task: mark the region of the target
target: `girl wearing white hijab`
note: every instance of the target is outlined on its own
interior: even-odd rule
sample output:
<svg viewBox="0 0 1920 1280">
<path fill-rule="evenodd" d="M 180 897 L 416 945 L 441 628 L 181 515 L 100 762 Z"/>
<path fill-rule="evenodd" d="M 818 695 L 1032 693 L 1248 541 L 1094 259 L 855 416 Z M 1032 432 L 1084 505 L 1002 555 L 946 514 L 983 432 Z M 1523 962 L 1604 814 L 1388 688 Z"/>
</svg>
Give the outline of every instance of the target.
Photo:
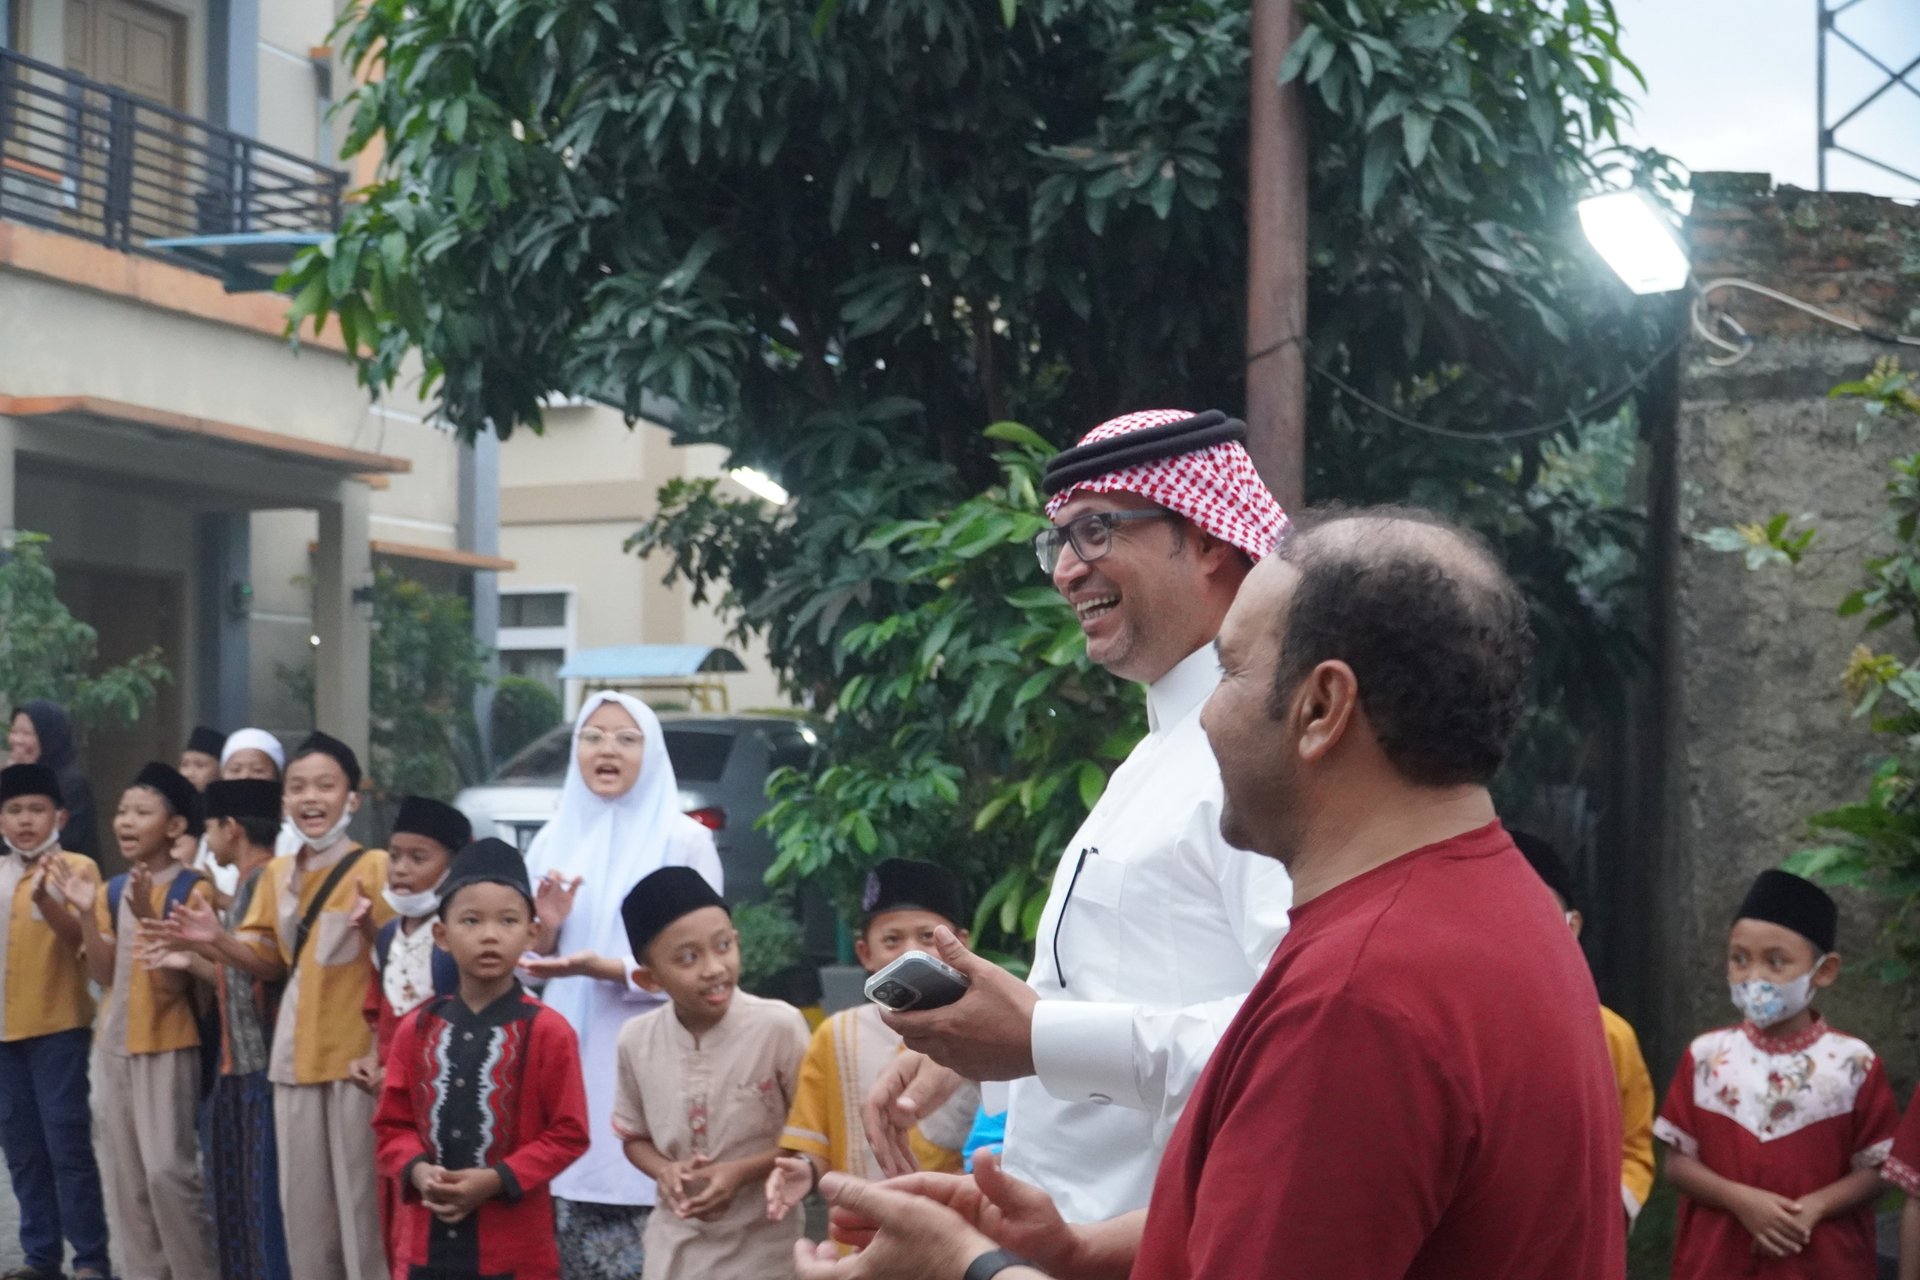
<svg viewBox="0 0 1920 1280">
<path fill-rule="evenodd" d="M 631 983 L 634 965 L 621 916 L 621 902 L 636 882 L 664 865 L 690 865 L 721 892 L 722 870 L 710 830 L 682 813 L 677 783 L 656 715 L 637 699 L 610 691 L 590 695 L 575 721 L 572 752 L 557 813 L 535 838 L 526 856 L 529 875 L 536 883 L 538 929 L 526 973 L 547 981 L 541 999 L 565 1017 L 578 1035 L 588 1101 L 591 1150 L 552 1181 L 563 1280 L 623 1280 L 639 1273 L 647 1215 L 656 1197 L 655 1184 L 631 1165 L 612 1126 L 618 1034 L 626 1022 L 664 999 Z"/>
</svg>

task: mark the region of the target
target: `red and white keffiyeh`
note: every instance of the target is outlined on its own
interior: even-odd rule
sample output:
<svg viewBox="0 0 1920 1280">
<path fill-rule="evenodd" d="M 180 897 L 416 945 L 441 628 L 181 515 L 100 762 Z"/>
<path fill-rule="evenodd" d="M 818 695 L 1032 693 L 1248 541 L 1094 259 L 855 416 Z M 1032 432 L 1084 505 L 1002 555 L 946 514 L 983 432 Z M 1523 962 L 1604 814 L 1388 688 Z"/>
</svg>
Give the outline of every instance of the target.
<svg viewBox="0 0 1920 1280">
<path fill-rule="evenodd" d="M 1236 441 L 1224 441 L 1189 452 L 1123 468 L 1075 483 L 1048 499 L 1045 510 L 1050 519 L 1079 494 L 1121 492 L 1135 493 L 1183 516 L 1213 536 L 1238 547 L 1256 562 L 1272 551 L 1291 526 L 1289 518 L 1259 476 L 1245 447 Z M 1131 412 L 1101 424 L 1081 438 L 1080 446 L 1107 441 L 1130 433 L 1180 422 L 1197 416 L 1186 410 L 1156 409 Z"/>
</svg>

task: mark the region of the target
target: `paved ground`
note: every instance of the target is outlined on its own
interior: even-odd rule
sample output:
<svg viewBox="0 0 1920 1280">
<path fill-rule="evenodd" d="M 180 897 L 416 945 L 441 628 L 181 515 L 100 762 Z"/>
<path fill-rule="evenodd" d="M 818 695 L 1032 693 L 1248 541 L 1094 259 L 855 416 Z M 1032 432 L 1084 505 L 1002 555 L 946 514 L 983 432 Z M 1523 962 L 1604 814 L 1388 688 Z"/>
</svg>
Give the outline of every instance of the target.
<svg viewBox="0 0 1920 1280">
<path fill-rule="evenodd" d="M 9 1268 L 21 1265 L 25 1261 L 18 1250 L 18 1219 L 17 1204 L 5 1179 L 0 1179 L 0 1268 Z"/>
</svg>

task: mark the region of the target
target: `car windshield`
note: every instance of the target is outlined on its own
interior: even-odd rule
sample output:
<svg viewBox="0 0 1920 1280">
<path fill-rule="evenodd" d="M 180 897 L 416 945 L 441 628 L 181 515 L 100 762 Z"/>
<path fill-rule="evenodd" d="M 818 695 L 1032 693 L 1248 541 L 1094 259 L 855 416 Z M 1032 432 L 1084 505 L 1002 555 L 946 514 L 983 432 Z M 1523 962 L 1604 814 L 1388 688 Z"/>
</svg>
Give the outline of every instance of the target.
<svg viewBox="0 0 1920 1280">
<path fill-rule="evenodd" d="M 670 728 L 664 729 L 664 743 L 679 783 L 708 783 L 718 781 L 724 773 L 735 740 L 732 731 L 715 732 Z"/>
<path fill-rule="evenodd" d="M 571 727 L 562 726 L 547 733 L 525 748 L 501 766 L 493 778 L 495 782 L 519 782 L 559 784 L 564 778 L 571 741 Z"/>
</svg>

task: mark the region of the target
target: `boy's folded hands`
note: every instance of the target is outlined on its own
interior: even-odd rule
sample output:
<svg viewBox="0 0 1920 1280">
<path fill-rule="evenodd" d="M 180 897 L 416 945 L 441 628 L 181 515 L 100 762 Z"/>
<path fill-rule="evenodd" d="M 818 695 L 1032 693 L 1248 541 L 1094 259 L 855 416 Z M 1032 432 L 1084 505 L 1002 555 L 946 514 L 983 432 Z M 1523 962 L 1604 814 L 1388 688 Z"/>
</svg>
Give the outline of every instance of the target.
<svg viewBox="0 0 1920 1280">
<path fill-rule="evenodd" d="M 1734 1211 L 1741 1224 L 1753 1235 L 1756 1250 L 1770 1257 L 1785 1257 L 1799 1254 L 1810 1240 L 1817 1218 L 1802 1202 L 1791 1197 L 1750 1186 L 1742 1188 L 1735 1201 Z"/>
</svg>

